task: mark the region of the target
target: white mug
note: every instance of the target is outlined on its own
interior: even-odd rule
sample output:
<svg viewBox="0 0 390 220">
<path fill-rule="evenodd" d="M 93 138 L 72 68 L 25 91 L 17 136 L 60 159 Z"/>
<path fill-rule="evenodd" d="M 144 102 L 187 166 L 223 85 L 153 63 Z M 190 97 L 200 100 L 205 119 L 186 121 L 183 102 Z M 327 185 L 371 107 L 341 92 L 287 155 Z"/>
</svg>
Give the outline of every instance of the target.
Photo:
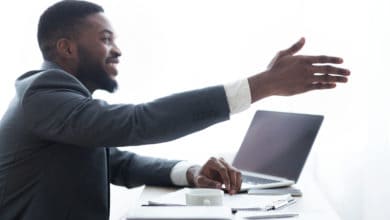
<svg viewBox="0 0 390 220">
<path fill-rule="evenodd" d="M 201 188 L 187 188 L 187 190 L 185 194 L 186 200 L 186 205 L 193 206 L 222 206 L 223 204 L 223 197 L 224 193 L 223 191 L 219 189 Z"/>
</svg>

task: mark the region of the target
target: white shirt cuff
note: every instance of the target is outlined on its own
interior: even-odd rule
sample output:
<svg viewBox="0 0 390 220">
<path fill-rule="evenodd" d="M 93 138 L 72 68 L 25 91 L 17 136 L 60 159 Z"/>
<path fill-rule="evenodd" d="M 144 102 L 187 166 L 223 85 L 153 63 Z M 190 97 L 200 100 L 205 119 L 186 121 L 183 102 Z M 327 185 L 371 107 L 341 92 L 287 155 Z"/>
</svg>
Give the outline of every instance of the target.
<svg viewBox="0 0 390 220">
<path fill-rule="evenodd" d="M 186 174 L 188 169 L 193 166 L 198 165 L 198 164 L 193 163 L 186 161 L 179 161 L 172 169 L 170 175 L 170 177 L 174 185 L 181 186 L 188 186 L 189 183 L 188 183 Z"/>
<path fill-rule="evenodd" d="M 224 85 L 225 91 L 227 98 L 228 103 L 230 110 L 230 114 L 233 114 L 241 112 L 249 108 L 251 104 L 251 95 L 249 85 L 249 83 L 247 79 L 242 80 L 238 81 L 228 84 Z"/>
</svg>

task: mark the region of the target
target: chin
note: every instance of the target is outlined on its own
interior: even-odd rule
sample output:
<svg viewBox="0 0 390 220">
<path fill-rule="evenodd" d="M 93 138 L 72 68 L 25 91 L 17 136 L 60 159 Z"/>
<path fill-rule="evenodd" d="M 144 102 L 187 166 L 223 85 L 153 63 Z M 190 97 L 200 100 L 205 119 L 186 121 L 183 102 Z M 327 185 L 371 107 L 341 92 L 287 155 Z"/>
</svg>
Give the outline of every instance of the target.
<svg viewBox="0 0 390 220">
<path fill-rule="evenodd" d="M 110 78 L 105 81 L 104 85 L 102 85 L 101 89 L 102 89 L 108 92 L 113 93 L 117 90 L 118 85 L 116 80 Z"/>
<path fill-rule="evenodd" d="M 104 90 L 108 92 L 112 93 L 116 91 L 118 86 L 117 82 L 115 79 L 115 75 L 117 74 L 108 73 L 110 72 L 100 73 L 100 77 L 96 78 L 97 80 L 96 82 L 98 86 L 98 89 Z"/>
</svg>

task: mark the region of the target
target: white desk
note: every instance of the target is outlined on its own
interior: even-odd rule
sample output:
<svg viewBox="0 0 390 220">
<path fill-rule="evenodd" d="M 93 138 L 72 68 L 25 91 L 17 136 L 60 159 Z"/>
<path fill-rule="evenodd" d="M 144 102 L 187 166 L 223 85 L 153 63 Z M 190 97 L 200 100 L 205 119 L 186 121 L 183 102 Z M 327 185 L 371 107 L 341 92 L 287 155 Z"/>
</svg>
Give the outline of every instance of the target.
<svg viewBox="0 0 390 220">
<path fill-rule="evenodd" d="M 299 217 L 290 219 L 309 220 L 340 220 L 340 219 L 336 212 L 330 205 L 322 193 L 313 180 L 307 178 L 301 183 L 299 183 L 296 187 L 302 190 L 304 196 L 298 199 L 297 203 L 293 205 L 284 209 L 286 210 L 299 213 Z M 151 187 L 147 186 L 143 192 L 142 192 L 139 204 L 142 204 L 155 197 L 177 190 L 177 188 Z M 133 196 L 130 189 L 130 192 L 120 193 L 121 197 L 126 196 Z M 114 200 L 112 206 L 118 205 Z M 123 214 L 120 215 L 123 216 L 126 211 L 122 209 Z M 118 218 L 111 218 L 111 220 L 118 220 Z"/>
</svg>

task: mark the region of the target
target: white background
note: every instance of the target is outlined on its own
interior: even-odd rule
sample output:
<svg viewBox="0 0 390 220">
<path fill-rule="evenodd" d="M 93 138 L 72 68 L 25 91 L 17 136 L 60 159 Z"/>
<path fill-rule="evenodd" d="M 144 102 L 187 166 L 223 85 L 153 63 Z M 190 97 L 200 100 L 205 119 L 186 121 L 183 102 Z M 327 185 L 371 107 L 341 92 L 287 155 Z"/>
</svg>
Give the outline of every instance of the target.
<svg viewBox="0 0 390 220">
<path fill-rule="evenodd" d="M 346 62 L 341 66 L 349 68 L 352 72 L 349 83 L 331 91 L 319 91 L 292 97 L 272 97 L 253 104 L 250 110 L 233 116 L 231 120 L 173 142 L 158 145 L 126 148 L 144 154 L 162 157 L 187 159 L 202 163 L 211 155 L 232 154 L 238 149 L 254 111 L 260 109 L 325 114 L 325 120 L 316 141 L 305 170 L 314 176 L 341 217 L 348 220 L 389 219 L 388 200 L 390 193 L 389 109 L 388 105 L 390 92 L 388 63 L 390 46 L 390 33 L 389 20 L 390 2 L 384 0 L 358 1 L 276 0 L 260 1 L 198 0 L 194 1 L 176 0 L 163 0 L 115 1 L 95 1 L 102 5 L 118 34 L 118 44 L 123 53 L 118 80 L 121 88 L 114 94 L 96 92 L 95 97 L 107 100 L 112 103 L 140 103 L 173 93 L 217 84 L 226 83 L 263 71 L 276 52 L 289 46 L 302 36 L 306 37 L 307 42 L 301 54 L 342 56 Z M 2 5 L 2 11 L 0 19 L 2 51 L 0 57 L 2 69 L 0 84 L 0 115 L 4 112 L 14 93 L 14 79 L 24 72 L 39 67 L 42 60 L 36 41 L 36 28 L 38 19 L 43 10 L 55 1 L 8 1 Z"/>
</svg>

